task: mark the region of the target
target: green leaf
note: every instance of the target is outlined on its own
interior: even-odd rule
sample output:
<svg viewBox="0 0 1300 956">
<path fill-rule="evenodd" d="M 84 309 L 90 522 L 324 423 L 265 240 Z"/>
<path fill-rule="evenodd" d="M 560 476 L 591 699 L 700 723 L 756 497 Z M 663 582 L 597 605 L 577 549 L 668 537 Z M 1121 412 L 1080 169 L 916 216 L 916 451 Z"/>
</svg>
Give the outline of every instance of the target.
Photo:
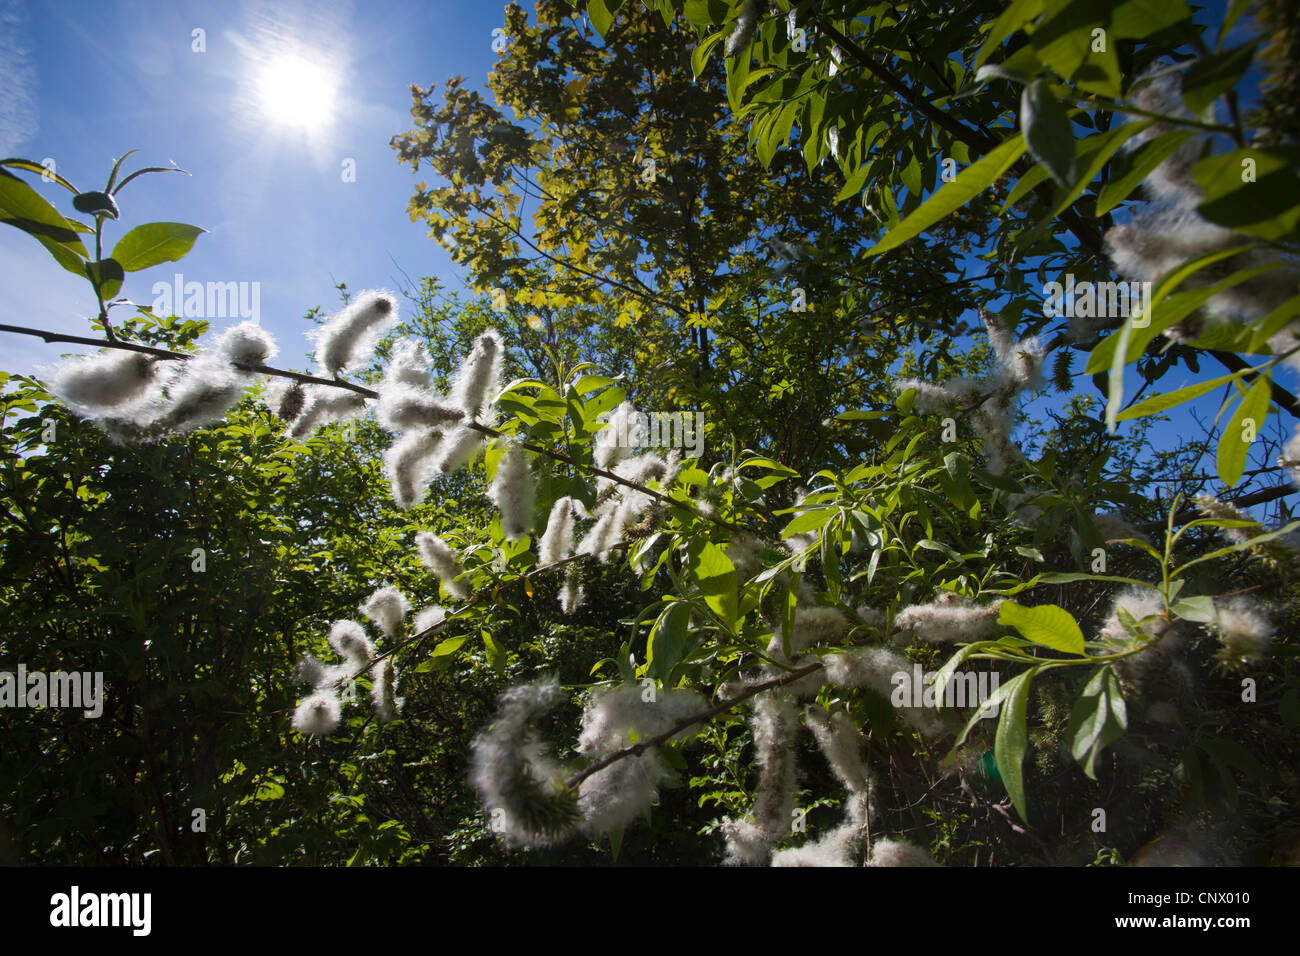
<svg viewBox="0 0 1300 956">
<path fill-rule="evenodd" d="M 1034 667 L 1009 681 L 1006 702 L 1002 705 L 995 737 L 995 758 L 999 773 L 1021 819 L 1028 825 L 1026 798 L 1023 781 L 1023 758 L 1028 745 L 1026 719 L 1028 693 L 1032 679 L 1041 668 Z"/>
<path fill-rule="evenodd" d="M 1295 317 L 1300 314 L 1300 295 L 1296 295 L 1282 303 L 1254 326 L 1246 351 L 1257 352 L 1279 331 L 1290 324 Z"/>
<path fill-rule="evenodd" d="M 1300 241 L 1300 175 L 1295 171 L 1300 164 L 1300 147 L 1280 147 L 1272 149 L 1245 148 L 1201 160 L 1193 169 L 1193 178 L 1206 197 L 1197 208 L 1201 214 L 1214 223 L 1267 240 L 1282 241 Z"/>
<path fill-rule="evenodd" d="M 749 467 L 755 467 L 793 477 L 798 477 L 798 472 L 769 458 L 761 457 L 753 457 L 740 462 L 737 466 L 737 472 Z"/>
<path fill-rule="evenodd" d="M 1037 79 L 1024 88 L 1022 93 L 1020 118 L 1023 135 L 1028 150 L 1037 163 L 1041 163 L 1063 188 L 1069 188 L 1075 181 L 1075 141 L 1064 107 L 1055 99 L 1046 80 Z"/>
<path fill-rule="evenodd" d="M 595 375 L 584 375 L 575 382 L 572 386 L 579 396 L 584 396 L 590 393 L 613 383 L 615 379 L 607 376 Z"/>
<path fill-rule="evenodd" d="M 1186 402 L 1239 378 L 1250 370 L 1242 370 L 1232 374 L 1198 383 L 1175 391 L 1154 396 L 1135 405 L 1118 414 L 1116 421 L 1122 421 L 1157 413 Z"/>
<path fill-rule="evenodd" d="M 53 258 L 66 270 L 82 278 L 86 277 L 87 260 L 72 250 L 68 245 L 62 244 L 44 235 L 35 235 L 34 238 L 49 251 Z"/>
<path fill-rule="evenodd" d="M 1236 543 L 1195 558 L 1174 570 L 1173 574 L 1175 578 L 1181 577 L 1186 570 L 1195 565 L 1245 550 L 1254 548 L 1269 541 L 1277 539 L 1300 529 L 1300 520 L 1296 520 L 1272 531 L 1252 536 L 1248 540 Z"/>
<path fill-rule="evenodd" d="M 782 620 L 781 624 L 782 642 L 782 653 L 785 659 L 790 659 L 793 655 L 792 639 L 797 612 L 798 593 L 802 579 L 802 574 L 797 572 L 791 575 L 782 606 Z"/>
<path fill-rule="evenodd" d="M 1103 186 L 1097 198 L 1095 216 L 1101 217 L 1127 198 L 1140 183 L 1145 180 L 1156 167 L 1171 155 L 1191 137 L 1192 132 L 1184 130 L 1175 130 L 1161 135 L 1142 145 L 1133 156 L 1124 173 Z"/>
<path fill-rule="evenodd" d="M 1235 86 L 1252 62 L 1256 47 L 1255 43 L 1247 43 L 1229 50 L 1210 54 L 1195 60 L 1182 76 L 1182 100 L 1194 115 L 1198 115 L 1223 93 Z"/>
<path fill-rule="evenodd" d="M 950 559 L 959 563 L 962 561 L 961 554 L 953 549 L 949 546 L 937 541 L 930 539 L 921 539 L 916 544 L 913 550 L 914 554 L 916 549 L 921 549 L 940 552 Z"/>
<path fill-rule="evenodd" d="M 1033 81 L 1033 77 L 1008 68 L 1000 64 L 985 64 L 976 71 L 974 80 L 976 84 L 982 85 L 993 79 L 1003 79 L 1023 86 Z"/>
<path fill-rule="evenodd" d="M 43 237 L 64 246 L 84 259 L 89 257 L 74 226 L 60 214 L 58 210 L 27 184 L 16 177 L 7 174 L 0 177 L 0 220 L 37 237 Z"/>
<path fill-rule="evenodd" d="M 1077 160 L 1087 158 L 1088 162 L 1082 173 L 1078 174 L 1076 161 L 1076 177 L 1071 185 L 1058 200 L 1046 219 L 1037 225 L 1036 229 L 1045 228 L 1062 212 L 1074 202 L 1101 171 L 1114 154 L 1131 138 L 1145 130 L 1154 121 L 1145 120 L 1123 124 L 1107 132 L 1088 137 L 1079 143 Z"/>
<path fill-rule="evenodd" d="M 971 655 L 990 642 L 977 642 L 962 646 L 949 658 L 935 675 L 934 682 L 935 702 L 940 709 L 944 706 L 946 685 L 959 666 Z M 992 696 L 990 700 L 985 702 L 985 706 L 991 707 Z M 974 725 L 974 719 L 968 726 L 967 731 Z M 956 746 L 964 739 L 965 733 L 962 738 L 958 740 Z"/>
<path fill-rule="evenodd" d="M 683 7 L 683 12 L 688 22 L 699 27 L 707 27 L 725 23 L 730 17 L 728 0 L 685 0 Z"/>
<path fill-rule="evenodd" d="M 1005 599 L 999 609 L 998 623 L 1014 627 L 1027 639 L 1037 644 L 1071 654 L 1085 656 L 1084 636 L 1073 616 L 1066 610 L 1056 605 L 1050 604 L 1026 607 Z"/>
<path fill-rule="evenodd" d="M 899 179 L 911 195 L 920 196 L 923 190 L 922 172 L 920 163 L 915 155 L 911 155 L 909 160 L 899 172 Z"/>
<path fill-rule="evenodd" d="M 1035 29 L 1030 39 L 1031 45 L 1040 62 L 1050 67 L 1063 79 L 1071 81 L 1090 57 L 1100 57 L 1092 52 L 1093 30 L 1106 25 L 1104 8 L 1093 0 L 1072 0 L 1072 2 L 1056 2 Z M 1108 95 L 1118 95 L 1118 89 L 1101 89 Z"/>
<path fill-rule="evenodd" d="M 55 172 L 51 171 L 48 167 L 30 160 L 19 158 L 7 158 L 0 161 L 0 166 L 7 166 L 22 169 L 39 174 L 43 177 L 53 181 L 67 189 L 75 195 L 80 192 L 70 182 Z"/>
<path fill-rule="evenodd" d="M 1090 779 L 1096 780 L 1095 764 L 1098 757 L 1104 749 L 1124 734 L 1127 727 L 1126 707 L 1121 688 L 1112 667 L 1108 665 L 1098 669 L 1074 704 L 1065 732 L 1070 742 L 1072 755 Z"/>
<path fill-rule="evenodd" d="M 738 576 L 732 561 L 720 548 L 710 542 L 692 543 L 688 570 L 704 596 L 707 604 L 728 628 L 734 628 L 738 615 Z"/>
<path fill-rule="evenodd" d="M 614 14 L 621 5 L 621 0 L 588 0 L 587 7 L 588 15 L 595 30 L 604 39 L 613 21 Z"/>
<path fill-rule="evenodd" d="M 955 180 L 944 186 L 868 251 L 868 255 L 877 255 L 896 247 L 919 234 L 968 202 L 989 187 L 1024 153 L 1026 146 L 1023 135 L 1017 134 L 959 173 Z"/>
<path fill-rule="evenodd" d="M 974 67 L 979 68 L 984 64 L 990 54 L 1006 39 L 1027 23 L 1037 18 L 1043 11 L 1045 0 L 1014 0 L 995 20 L 986 39 L 974 61 Z"/>
<path fill-rule="evenodd" d="M 661 680 L 667 680 L 673 667 L 678 663 L 685 652 L 688 636 L 688 626 L 691 608 L 687 602 L 676 602 L 668 606 L 659 617 L 651 631 L 647 645 L 648 675 Z"/>
<path fill-rule="evenodd" d="M 1106 0 L 1106 5 L 1111 7 L 1110 16 L 1111 31 L 1116 37 L 1130 39 L 1144 39 L 1185 21 L 1191 16 L 1191 11 L 1185 0 L 1124 0 L 1120 2 Z"/>
<path fill-rule="evenodd" d="M 999 210 L 999 215 L 1019 202 L 1031 191 L 1048 178 L 1049 174 L 1045 166 L 1039 165 L 1034 165 L 1017 181 L 1015 185 L 1008 193 Z"/>
<path fill-rule="evenodd" d="M 1250 5 L 1250 0 L 1231 0 L 1226 14 L 1220 27 L 1217 43 L 1221 46 L 1228 33 L 1240 17 Z"/>
<path fill-rule="evenodd" d="M 584 400 L 583 407 L 584 416 L 588 422 L 594 423 L 598 417 L 616 407 L 624 401 L 626 397 L 625 391 L 617 386 L 608 386 L 590 399 Z"/>
<path fill-rule="evenodd" d="M 112 168 L 105 189 L 105 193 L 112 193 L 114 185 L 121 167 L 127 158 L 136 153 L 139 149 L 132 149 L 117 159 Z"/>
<path fill-rule="evenodd" d="M 780 538 L 787 538 L 793 535 L 805 533 L 823 528 L 839 511 L 834 508 L 822 508 L 806 511 L 798 515 L 785 526 L 780 533 Z"/>
<path fill-rule="evenodd" d="M 480 633 L 485 647 L 487 662 L 492 669 L 499 673 L 503 672 L 507 663 L 507 656 L 504 650 L 486 629 L 481 629 Z"/>
<path fill-rule="evenodd" d="M 179 260 L 189 252 L 198 236 L 206 231 L 198 227 L 181 223 L 167 222 L 157 222 L 140 225 L 130 230 L 118 242 L 110 255 L 128 272 L 138 271 L 166 262 Z"/>
<path fill-rule="evenodd" d="M 1262 375 L 1246 394 L 1232 419 L 1224 430 L 1218 446 L 1217 463 L 1219 479 L 1230 488 L 1241 480 L 1249 448 L 1262 429 L 1271 403 L 1271 384 L 1268 375 Z"/>
<path fill-rule="evenodd" d="M 694 77 L 698 78 L 705 70 L 712 48 L 727 35 L 727 31 L 723 30 L 711 34 L 697 44 L 691 55 L 691 63 Z"/>
<path fill-rule="evenodd" d="M 438 644 L 431 653 L 431 657 L 437 658 L 449 655 L 458 650 L 465 642 L 466 638 L 463 636 L 458 636 L 445 639 Z"/>
<path fill-rule="evenodd" d="M 115 196 L 129 183 L 136 178 L 149 173 L 160 172 L 178 172 L 186 175 L 190 174 L 185 170 L 176 166 L 171 166 L 167 167 L 147 167 L 134 171 L 126 177 L 111 190 L 111 194 Z"/>
<path fill-rule="evenodd" d="M 277 781 L 262 781 L 254 795 L 254 799 L 259 801 L 274 800 L 282 798 L 285 794 L 285 789 L 281 783 Z"/>
<path fill-rule="evenodd" d="M 83 274 L 87 276 L 93 284 L 98 287 L 100 296 L 105 300 L 113 298 L 120 289 L 124 276 L 124 272 L 120 264 L 112 258 L 108 258 L 94 262 L 85 262 Z"/>
<path fill-rule="evenodd" d="M 1182 618 L 1199 623 L 1211 623 L 1217 618 L 1213 599 L 1209 596 L 1203 595 L 1177 600 L 1170 609 L 1172 613 Z"/>
<path fill-rule="evenodd" d="M 869 178 L 872 167 L 868 164 L 863 164 L 847 177 L 845 184 L 832 200 L 833 203 L 838 203 L 859 193 L 865 186 Z"/>
</svg>

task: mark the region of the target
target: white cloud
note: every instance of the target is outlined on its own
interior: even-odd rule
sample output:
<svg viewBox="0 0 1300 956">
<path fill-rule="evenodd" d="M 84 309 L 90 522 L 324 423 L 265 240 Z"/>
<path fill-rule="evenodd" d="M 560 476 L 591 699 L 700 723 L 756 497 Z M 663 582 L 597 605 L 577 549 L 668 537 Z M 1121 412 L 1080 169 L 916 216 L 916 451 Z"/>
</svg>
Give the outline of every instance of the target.
<svg viewBox="0 0 1300 956">
<path fill-rule="evenodd" d="M 27 33 L 24 15 L 16 0 L 0 0 L 0 76 L 4 76 L 5 92 L 0 98 L 0 155 L 16 155 L 17 147 L 34 139 L 38 128 L 38 113 L 36 99 L 36 74 Z"/>
</svg>

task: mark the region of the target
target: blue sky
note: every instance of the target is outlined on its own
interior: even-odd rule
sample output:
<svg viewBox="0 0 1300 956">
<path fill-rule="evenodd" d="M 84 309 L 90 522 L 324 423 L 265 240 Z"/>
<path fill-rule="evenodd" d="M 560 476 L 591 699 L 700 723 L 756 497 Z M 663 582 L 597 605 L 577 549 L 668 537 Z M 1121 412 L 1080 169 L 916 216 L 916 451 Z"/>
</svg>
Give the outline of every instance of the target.
<svg viewBox="0 0 1300 956">
<path fill-rule="evenodd" d="M 0 68 L 7 85 L 0 108 L 0 155 L 56 161 L 58 172 L 82 190 L 102 188 L 115 157 L 137 148 L 124 169 L 174 163 L 193 175 L 161 174 L 136 179 L 118 196 L 123 225 L 109 224 L 108 246 L 131 225 L 164 220 L 188 222 L 207 229 L 186 259 L 129 276 L 120 295 L 151 303 L 153 283 L 183 272 L 186 282 L 259 282 L 261 321 L 279 339 L 286 363 L 301 366 L 305 310 L 318 304 L 331 311 L 338 303 L 334 281 L 346 281 L 352 290 L 404 283 L 394 261 L 414 279 L 433 274 L 453 288 L 462 288 L 461 273 L 405 209 L 415 184 L 430 175 L 399 164 L 388 140 L 411 127 L 409 84 L 428 85 L 462 73 L 471 87 L 482 86 L 494 61 L 492 30 L 503 25 L 503 3 L 483 2 L 368 0 L 364 3 L 220 2 L 0 0 Z M 96 305 L 88 284 L 59 268 L 41 247 L 15 228 L 0 229 L 0 281 L 9 294 L 5 322 L 86 334 Z M 306 129 L 276 111 L 274 92 L 263 95 L 262 78 L 284 61 L 308 63 L 338 84 L 331 122 Z M 25 373 L 56 358 L 60 348 L 18 336 L 3 336 L 5 370 Z M 24 176 L 65 213 L 72 214 L 67 190 Z M 206 52 L 194 52 L 193 30 L 203 29 Z M 342 181 L 346 160 L 355 160 L 355 182 Z M 214 317 L 214 329 L 230 323 Z"/>
</svg>

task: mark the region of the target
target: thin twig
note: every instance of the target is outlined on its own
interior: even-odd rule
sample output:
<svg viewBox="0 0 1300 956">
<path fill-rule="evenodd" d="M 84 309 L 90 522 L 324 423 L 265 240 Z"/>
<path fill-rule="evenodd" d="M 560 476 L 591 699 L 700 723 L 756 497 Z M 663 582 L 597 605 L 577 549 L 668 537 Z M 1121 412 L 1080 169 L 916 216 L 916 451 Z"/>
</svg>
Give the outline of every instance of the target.
<svg viewBox="0 0 1300 956">
<path fill-rule="evenodd" d="M 727 521 L 706 513 L 685 502 L 677 500 L 607 470 L 583 464 L 564 453 L 525 441 L 519 441 L 499 430 L 474 422 L 467 422 L 465 426 L 486 436 L 515 442 L 525 449 L 586 471 L 642 493 L 669 506 L 691 512 L 720 527 L 733 532 L 740 530 Z M 188 360 L 195 357 L 191 354 L 126 341 L 83 337 L 18 326 L 0 324 L 0 331 L 37 336 L 48 342 L 59 342 L 140 352 L 169 360 Z M 237 365 L 237 369 L 285 378 L 305 383 L 348 390 L 371 399 L 380 398 L 377 391 L 340 378 L 328 379 L 264 365 Z"/>
<path fill-rule="evenodd" d="M 791 683 L 824 667 L 820 661 L 775 678 L 751 686 L 735 697 L 724 701 L 704 711 L 679 721 L 671 729 L 616 751 L 592 764 L 565 782 L 569 789 L 575 789 L 588 777 L 629 756 L 639 756 L 649 749 L 664 743 L 688 727 L 707 721 L 720 714 L 727 712 L 743 701 L 761 692 Z"/>
</svg>

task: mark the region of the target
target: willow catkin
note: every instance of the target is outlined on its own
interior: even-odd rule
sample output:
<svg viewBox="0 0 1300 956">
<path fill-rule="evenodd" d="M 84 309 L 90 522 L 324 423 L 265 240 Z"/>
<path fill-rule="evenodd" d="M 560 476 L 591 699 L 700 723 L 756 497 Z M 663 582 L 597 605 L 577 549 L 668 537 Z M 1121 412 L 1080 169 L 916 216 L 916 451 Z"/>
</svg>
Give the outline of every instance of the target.
<svg viewBox="0 0 1300 956">
<path fill-rule="evenodd" d="M 455 579 L 465 571 L 451 548 L 439 537 L 429 532 L 421 532 L 416 535 L 416 545 L 422 563 L 437 576 L 451 597 L 457 600 L 465 600 L 470 593 L 466 583 Z"/>
<path fill-rule="evenodd" d="M 319 367 L 327 374 L 336 375 L 361 366 L 367 361 L 379 336 L 396 322 L 398 315 L 397 300 L 388 292 L 369 290 L 358 294 L 352 302 L 326 321 L 316 334 L 317 347 L 316 358 Z"/>
<path fill-rule="evenodd" d="M 533 527 L 532 512 L 536 494 L 536 480 L 530 468 L 527 451 L 521 445 L 510 443 L 500 460 L 488 494 L 500 512 L 503 532 L 508 540 L 516 540 L 530 533 Z"/>
</svg>

